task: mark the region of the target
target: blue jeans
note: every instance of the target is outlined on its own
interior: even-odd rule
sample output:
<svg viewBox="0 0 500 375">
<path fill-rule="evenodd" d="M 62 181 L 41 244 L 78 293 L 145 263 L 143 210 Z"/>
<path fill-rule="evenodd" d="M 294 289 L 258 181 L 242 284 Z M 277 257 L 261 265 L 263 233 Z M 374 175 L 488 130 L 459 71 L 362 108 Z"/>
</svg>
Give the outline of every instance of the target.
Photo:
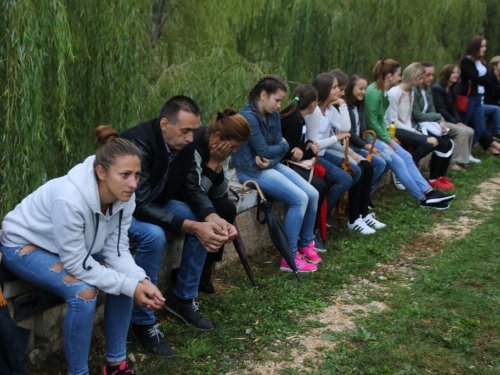
<svg viewBox="0 0 500 375">
<path fill-rule="evenodd" d="M 373 178 L 371 188 L 372 191 L 377 188 L 383 175 L 389 168 L 388 164 L 384 160 L 384 159 L 372 153 L 372 158 L 371 162 L 373 166 L 374 171 L 373 172 Z M 366 158 L 369 152 L 361 148 L 357 153 L 362 156 Z"/>
<path fill-rule="evenodd" d="M 421 200 L 426 197 L 424 193 L 432 189 L 432 188 L 421 174 L 411 155 L 399 145 L 395 142 L 397 153 L 387 144 L 379 139 L 377 139 L 375 145 L 376 148 L 380 150 L 383 158 L 389 167 L 396 175 L 401 182 L 415 198 Z"/>
<path fill-rule="evenodd" d="M 144 270 L 153 284 L 158 285 L 158 277 L 163 251 L 166 244 L 165 232 L 162 228 L 154 224 L 142 222 L 133 218 L 129 231 L 129 235 L 130 241 L 138 244 L 135 259 L 136 264 Z M 195 235 L 186 235 L 174 293 L 174 295 L 182 299 L 191 299 L 198 296 L 198 288 L 201 274 L 207 253 L 207 251 Z M 162 209 L 192 221 L 199 221 L 190 208 L 188 204 L 180 201 L 170 200 Z M 131 322 L 138 325 L 146 325 L 155 323 L 154 310 L 149 310 L 145 307 L 134 304 Z"/>
<path fill-rule="evenodd" d="M 351 175 L 343 170 L 342 168 L 331 162 L 323 156 L 319 156 L 319 160 L 321 165 L 325 168 L 326 173 L 334 182 L 334 184 L 330 190 L 327 196 L 327 211 L 329 212 L 336 204 L 338 200 L 345 192 L 349 190 L 354 183 Z"/>
<path fill-rule="evenodd" d="M 499 133 L 500 133 L 500 107 L 496 105 L 493 105 L 483 104 L 483 110 L 485 115 L 489 117 L 488 124 L 489 132 L 491 135 L 495 135 Z"/>
<path fill-rule="evenodd" d="M 236 172 L 240 182 L 243 183 L 248 180 L 253 180 L 258 183 L 262 191 L 277 200 L 282 201 L 288 205 L 289 209 L 286 215 L 284 226 L 285 231 L 289 239 L 291 248 L 295 257 L 298 248 L 297 245 L 301 247 L 307 247 L 313 240 L 313 231 L 316 218 L 319 195 L 318 191 L 298 174 L 288 167 L 282 164 L 278 164 L 270 169 L 262 170 L 260 177 L 253 177 L 237 171 Z"/>
<path fill-rule="evenodd" d="M 482 95 L 470 95 L 469 97 L 468 108 L 466 112 L 460 113 L 462 122 L 463 123 L 473 128 L 474 130 L 474 134 L 472 144 L 472 148 L 485 132 L 485 116 L 482 103 Z"/>
<path fill-rule="evenodd" d="M 0 245 L 0 251 L 3 255 L 2 260 L 6 267 L 20 278 L 25 281 L 53 294 L 58 295 L 66 301 L 67 307 L 64 323 L 63 337 L 66 357 L 70 375 L 84 375 L 89 374 L 88 363 L 89 352 L 92 335 L 97 296 L 98 291 L 91 285 L 81 281 L 73 282 L 62 280 L 68 274 L 65 269 L 58 271 L 52 267 L 61 262 L 59 256 L 48 251 L 38 248 L 26 254 L 19 254 L 20 247 L 14 247 L 10 248 Z M 106 336 L 106 360 L 110 362 L 120 362 L 126 359 L 126 341 L 133 300 L 128 296 L 106 294 L 104 321 Z M 94 289 L 96 293 L 94 299 L 84 299 L 78 293 Z M 99 254 L 92 255 L 97 261 L 101 261 Z"/>
</svg>

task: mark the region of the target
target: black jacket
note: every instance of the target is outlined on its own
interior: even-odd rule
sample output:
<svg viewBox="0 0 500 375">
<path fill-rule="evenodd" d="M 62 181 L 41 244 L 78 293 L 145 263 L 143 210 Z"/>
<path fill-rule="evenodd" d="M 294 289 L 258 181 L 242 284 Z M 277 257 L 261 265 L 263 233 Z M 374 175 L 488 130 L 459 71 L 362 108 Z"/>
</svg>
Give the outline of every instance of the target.
<svg viewBox="0 0 500 375">
<path fill-rule="evenodd" d="M 362 149 L 364 149 L 364 146 L 369 143 L 365 142 L 356 132 L 356 121 L 353 108 L 349 105 L 347 105 L 351 122 L 351 127 L 350 132 L 351 136 L 349 140 L 349 145 L 355 152 L 359 152 Z M 362 136 L 365 131 L 367 130 L 365 118 L 364 110 L 358 110 L 359 122 L 360 126 L 359 133 Z"/>
<path fill-rule="evenodd" d="M 471 88 L 470 95 L 477 95 L 478 85 L 483 86 L 488 86 L 488 80 L 487 75 L 480 77 L 474 61 L 467 57 L 464 57 L 460 64 L 460 69 L 461 73 L 460 77 L 460 84 L 456 94 L 466 96 L 468 92 L 470 82 Z"/>
<path fill-rule="evenodd" d="M 488 83 L 485 87 L 484 103 L 491 105 L 500 105 L 500 82 L 493 71 L 489 71 L 486 75 Z"/>
<path fill-rule="evenodd" d="M 121 133 L 121 137 L 131 140 L 140 150 L 142 154 L 141 161 L 141 174 L 136 192 L 136 207 L 134 216 L 137 220 L 154 224 L 164 229 L 180 233 L 185 219 L 161 208 L 171 199 L 185 200 L 201 222 L 209 214 L 215 212 L 207 196 L 200 186 L 186 183 L 186 177 L 194 162 L 194 145 L 191 144 L 182 149 L 170 165 L 164 140 L 161 131 L 159 119 L 157 118 L 131 128 Z M 155 187 L 160 184 L 165 172 L 170 167 L 168 178 L 164 189 L 156 199 L 152 200 L 150 196 Z"/>
<path fill-rule="evenodd" d="M 296 147 L 303 151 L 303 156 L 301 160 L 305 160 L 314 158 L 315 156 L 314 152 L 309 148 L 306 151 L 304 143 L 305 135 L 302 131 L 305 124 L 305 120 L 298 114 L 294 113 L 280 120 L 281 122 L 281 129 L 282 135 L 286 140 L 289 145 L 289 150 L 285 155 L 282 160 L 291 160 L 292 157 L 291 150 Z"/>
<path fill-rule="evenodd" d="M 432 95 L 435 108 L 437 113 L 441 114 L 445 121 L 452 123 L 457 123 L 462 122 L 461 117 L 457 109 L 456 102 L 454 86 L 453 85 L 448 93 L 446 90 L 440 83 L 435 83 L 431 88 Z"/>
</svg>

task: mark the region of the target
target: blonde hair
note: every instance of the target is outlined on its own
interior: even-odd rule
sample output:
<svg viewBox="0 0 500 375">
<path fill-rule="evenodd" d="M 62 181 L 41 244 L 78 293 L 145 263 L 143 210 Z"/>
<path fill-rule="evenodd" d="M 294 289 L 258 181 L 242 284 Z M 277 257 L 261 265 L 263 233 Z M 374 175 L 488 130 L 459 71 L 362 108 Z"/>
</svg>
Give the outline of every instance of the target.
<svg viewBox="0 0 500 375">
<path fill-rule="evenodd" d="M 497 66 L 500 61 L 500 55 L 496 55 L 498 56 L 494 56 L 490 61 L 490 64 L 493 66 Z"/>
<path fill-rule="evenodd" d="M 402 76 L 402 83 L 410 83 L 415 79 L 424 75 L 425 74 L 425 70 L 423 65 L 422 64 L 418 62 L 414 62 L 407 67 L 405 69 Z"/>
</svg>

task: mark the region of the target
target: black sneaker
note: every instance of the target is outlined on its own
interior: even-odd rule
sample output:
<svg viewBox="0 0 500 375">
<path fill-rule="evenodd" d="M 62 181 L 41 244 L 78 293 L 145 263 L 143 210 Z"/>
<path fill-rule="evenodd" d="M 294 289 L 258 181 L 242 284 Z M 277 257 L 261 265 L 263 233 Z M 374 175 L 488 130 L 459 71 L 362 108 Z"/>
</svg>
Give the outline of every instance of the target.
<svg viewBox="0 0 500 375">
<path fill-rule="evenodd" d="M 174 352 L 169 345 L 164 339 L 164 335 L 158 328 L 160 324 L 156 323 L 158 324 L 142 325 L 131 324 L 131 331 L 132 335 L 135 339 L 140 345 L 144 351 L 150 354 L 161 356 L 166 358 L 170 358 L 174 356 Z"/>
<path fill-rule="evenodd" d="M 201 292 L 208 294 L 215 294 L 216 292 L 214 287 L 211 281 L 210 280 L 208 281 L 200 280 L 199 289 L 197 289 Z"/>
<path fill-rule="evenodd" d="M 455 196 L 454 194 L 445 194 L 441 192 L 436 190 L 433 190 L 428 193 L 424 194 L 426 195 L 426 201 L 428 204 L 432 203 L 447 202 L 452 200 L 456 197 Z"/>
<path fill-rule="evenodd" d="M 500 133 L 496 133 L 498 134 L 493 135 L 493 137 L 492 137 L 495 141 L 500 142 Z"/>
<path fill-rule="evenodd" d="M 445 202 L 431 203 L 428 202 L 428 201 L 425 201 L 421 202 L 421 208 L 431 208 L 439 210 L 445 210 L 449 208 L 449 204 Z"/>
<path fill-rule="evenodd" d="M 199 312 L 199 304 L 193 300 L 191 304 L 181 304 L 175 296 L 170 296 L 167 300 L 164 306 L 167 311 L 174 316 L 186 323 L 192 325 L 197 328 L 205 330 L 213 330 L 214 328 L 213 324 L 202 316 Z"/>
</svg>

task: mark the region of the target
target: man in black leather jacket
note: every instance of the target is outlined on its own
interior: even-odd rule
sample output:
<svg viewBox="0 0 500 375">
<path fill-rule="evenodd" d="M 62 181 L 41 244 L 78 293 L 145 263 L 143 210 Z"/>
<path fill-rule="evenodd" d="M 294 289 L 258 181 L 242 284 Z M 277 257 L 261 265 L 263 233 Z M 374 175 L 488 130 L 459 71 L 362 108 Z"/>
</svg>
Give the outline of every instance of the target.
<svg viewBox="0 0 500 375">
<path fill-rule="evenodd" d="M 138 244 L 135 260 L 138 265 L 144 269 L 152 282 L 156 285 L 163 251 L 166 243 L 166 235 L 187 234 L 174 292 L 168 299 L 165 306 L 170 313 L 183 321 L 201 329 L 210 330 L 214 328 L 211 322 L 200 315 L 198 305 L 194 300 L 198 295 L 198 287 L 207 251 L 214 252 L 237 235 L 235 227 L 218 216 L 209 198 L 198 184 L 189 183 L 186 177 L 194 162 L 193 134 L 198 129 L 200 121 L 200 109 L 195 101 L 185 96 L 176 96 L 167 100 L 160 111 L 159 117 L 124 131 L 121 136 L 131 140 L 142 151 L 141 166 L 141 175 L 136 192 L 136 207 L 129 231 L 130 241 Z M 145 351 L 167 357 L 173 356 L 173 352 L 158 328 L 153 311 L 143 307 L 134 306 L 131 322 L 131 330 L 133 335 Z M 185 202 L 180 202 L 181 194 Z"/>
</svg>

